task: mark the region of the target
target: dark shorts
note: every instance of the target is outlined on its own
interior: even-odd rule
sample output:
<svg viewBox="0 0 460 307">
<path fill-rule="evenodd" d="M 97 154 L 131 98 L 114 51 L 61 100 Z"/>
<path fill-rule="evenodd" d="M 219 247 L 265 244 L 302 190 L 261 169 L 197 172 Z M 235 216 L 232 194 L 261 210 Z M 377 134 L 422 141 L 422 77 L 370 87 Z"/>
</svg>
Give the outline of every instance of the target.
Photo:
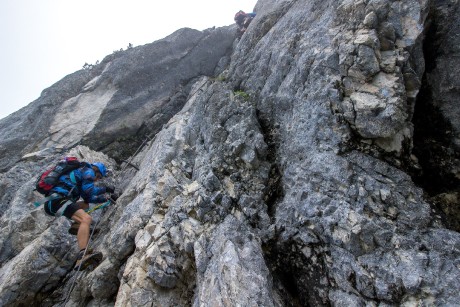
<svg viewBox="0 0 460 307">
<path fill-rule="evenodd" d="M 46 213 L 52 216 L 60 216 L 62 215 L 70 219 L 80 208 L 75 202 L 67 198 L 60 198 L 49 201 L 47 201 L 44 205 L 44 209 Z M 64 211 L 60 210 L 64 205 L 65 207 Z"/>
</svg>

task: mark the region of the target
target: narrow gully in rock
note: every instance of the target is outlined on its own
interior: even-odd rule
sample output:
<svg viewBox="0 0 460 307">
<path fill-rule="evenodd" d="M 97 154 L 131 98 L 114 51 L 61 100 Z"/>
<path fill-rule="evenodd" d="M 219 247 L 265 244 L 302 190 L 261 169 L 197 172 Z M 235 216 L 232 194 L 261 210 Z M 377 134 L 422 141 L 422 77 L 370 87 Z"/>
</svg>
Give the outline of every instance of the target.
<svg viewBox="0 0 460 307">
<path fill-rule="evenodd" d="M 324 256 L 320 246 L 310 246 L 318 261 L 314 263 L 303 254 L 292 238 L 287 241 L 281 242 L 280 235 L 281 230 L 275 232 L 275 237 L 263 243 L 262 247 L 266 263 L 272 274 L 274 287 L 281 297 L 285 306 L 293 307 L 308 306 L 329 306 L 328 300 L 321 289 L 327 285 L 321 285 L 321 279 L 326 275 L 322 260 Z M 276 206 L 284 198 L 284 191 L 282 185 L 282 175 L 277 164 L 277 143 L 276 139 L 277 129 L 269 120 L 264 119 L 258 110 L 257 115 L 258 119 L 264 139 L 268 146 L 268 154 L 267 158 L 271 165 L 270 175 L 265 197 L 264 197 L 272 223 L 275 224 Z"/>
<path fill-rule="evenodd" d="M 453 145 L 451 133 L 453 130 L 451 123 L 445 118 L 433 97 L 432 86 L 429 81 L 427 75 L 436 68 L 436 60 L 439 55 L 438 46 L 432 43 L 437 41 L 437 28 L 436 19 L 433 19 L 427 31 L 423 47 L 426 69 L 423 76 L 421 88 L 416 101 L 413 119 L 414 129 L 414 142 L 413 153 L 417 158 L 422 169 L 421 172 L 412 174 L 413 181 L 424 190 L 428 199 L 436 213 L 440 215 L 444 224 L 449 228 L 456 231 L 460 231 L 460 203 L 451 197 L 443 197 L 446 195 L 454 195 L 460 193 L 460 179 L 456 177 L 452 171 L 455 160 L 460 159 L 458 152 L 452 150 Z"/>
</svg>

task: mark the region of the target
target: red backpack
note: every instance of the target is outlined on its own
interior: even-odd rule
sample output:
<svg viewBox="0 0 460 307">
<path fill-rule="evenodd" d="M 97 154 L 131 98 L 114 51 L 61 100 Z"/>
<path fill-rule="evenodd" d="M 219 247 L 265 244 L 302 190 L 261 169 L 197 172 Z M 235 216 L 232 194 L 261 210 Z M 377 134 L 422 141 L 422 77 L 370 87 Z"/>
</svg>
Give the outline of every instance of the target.
<svg viewBox="0 0 460 307">
<path fill-rule="evenodd" d="M 42 173 L 38 178 L 35 185 L 35 190 L 42 194 L 46 196 L 50 193 L 51 189 L 57 184 L 60 177 L 65 174 L 69 173 L 74 170 L 81 166 L 81 162 L 75 157 L 65 157 L 63 160 L 59 161 L 56 165 Z"/>
</svg>

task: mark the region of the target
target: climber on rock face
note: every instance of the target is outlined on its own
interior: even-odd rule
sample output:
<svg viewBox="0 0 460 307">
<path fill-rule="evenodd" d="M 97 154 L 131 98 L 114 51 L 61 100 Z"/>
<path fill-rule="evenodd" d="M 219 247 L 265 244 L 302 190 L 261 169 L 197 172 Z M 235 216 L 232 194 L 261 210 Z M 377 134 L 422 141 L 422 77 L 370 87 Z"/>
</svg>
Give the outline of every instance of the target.
<svg viewBox="0 0 460 307">
<path fill-rule="evenodd" d="M 244 33 L 254 17 L 256 16 L 256 13 L 244 13 L 246 12 L 239 10 L 235 15 L 234 19 L 238 27 L 237 31 L 238 37 L 241 37 Z"/>
<path fill-rule="evenodd" d="M 60 176 L 57 184 L 51 190 L 49 200 L 44 203 L 44 209 L 46 213 L 52 216 L 64 216 L 74 221 L 68 233 L 77 235 L 78 246 L 80 251 L 77 259 L 76 268 L 85 269 L 89 264 L 99 262 L 102 258 L 102 253 L 98 252 L 84 254 L 88 244 L 90 232 L 90 226 L 92 222 L 92 217 L 84 210 L 89 208 L 89 203 L 101 203 L 105 202 L 109 199 L 115 200 L 119 197 L 114 193 L 114 188 L 109 186 L 95 186 L 95 182 L 107 176 L 107 171 L 106 167 L 103 163 L 99 162 L 91 164 L 82 162 L 80 167 L 69 173 Z M 111 193 L 110 198 L 105 195 L 105 193 Z M 81 197 L 84 201 L 76 201 Z"/>
</svg>

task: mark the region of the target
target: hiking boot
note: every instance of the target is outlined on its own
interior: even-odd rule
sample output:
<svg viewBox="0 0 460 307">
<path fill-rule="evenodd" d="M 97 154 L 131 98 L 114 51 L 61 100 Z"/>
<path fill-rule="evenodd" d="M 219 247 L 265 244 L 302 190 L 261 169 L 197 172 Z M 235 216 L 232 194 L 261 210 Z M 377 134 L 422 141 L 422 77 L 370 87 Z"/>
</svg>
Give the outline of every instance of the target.
<svg viewBox="0 0 460 307">
<path fill-rule="evenodd" d="M 81 223 L 73 223 L 70 228 L 69 227 L 68 233 L 72 235 L 77 235 L 80 224 Z M 93 234 L 96 235 L 99 231 L 99 229 L 95 229 Z M 93 229 L 93 227 L 91 227 L 90 230 L 90 234 L 92 233 Z"/>
<path fill-rule="evenodd" d="M 82 255 L 79 255 L 79 259 L 77 259 L 74 269 L 74 270 L 79 271 L 85 270 L 86 269 L 90 266 L 97 266 L 102 260 L 103 254 L 100 252 L 90 252 L 92 253 L 87 252 L 87 253 L 83 258 Z"/>
</svg>

